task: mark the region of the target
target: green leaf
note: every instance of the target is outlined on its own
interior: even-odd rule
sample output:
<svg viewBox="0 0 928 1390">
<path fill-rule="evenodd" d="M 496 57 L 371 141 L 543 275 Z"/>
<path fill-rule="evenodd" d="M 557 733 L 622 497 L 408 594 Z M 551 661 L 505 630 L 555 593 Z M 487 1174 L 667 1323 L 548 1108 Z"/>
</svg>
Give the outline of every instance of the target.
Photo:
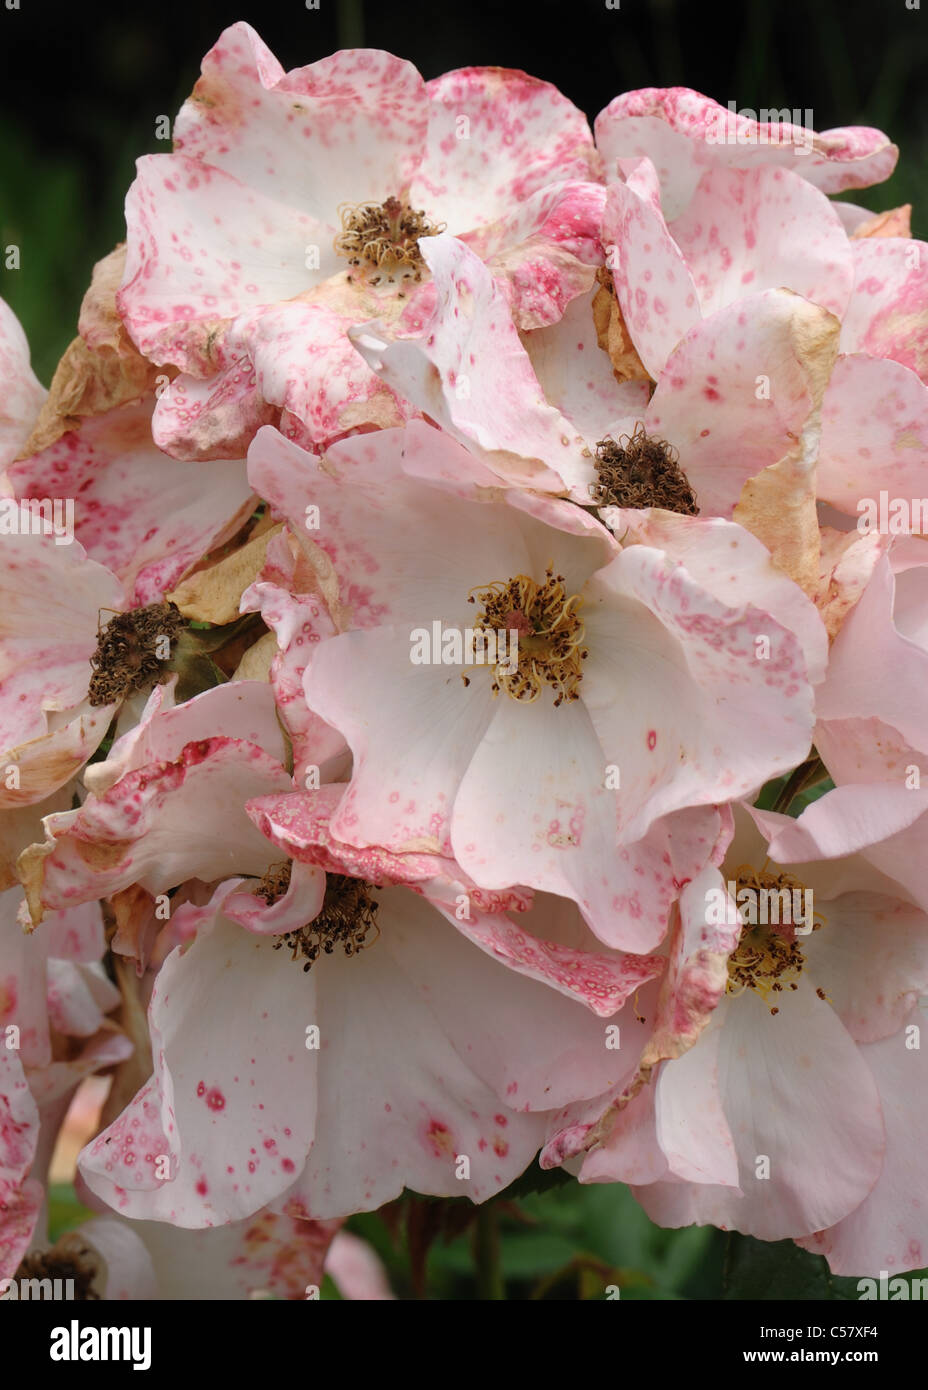
<svg viewBox="0 0 928 1390">
<path fill-rule="evenodd" d="M 771 810 L 780 794 L 786 786 L 788 775 L 784 775 L 765 784 L 755 801 L 755 807 L 762 810 Z"/>
<path fill-rule="evenodd" d="M 736 1233 L 730 1233 L 725 1264 L 723 1298 L 729 1300 L 841 1300 L 858 1301 L 857 1280 L 832 1276 L 824 1257 L 810 1254 L 789 1240 L 766 1242 Z"/>
<path fill-rule="evenodd" d="M 496 1200 L 518 1200 L 533 1194 L 545 1192 L 561 1187 L 576 1181 L 563 1168 L 545 1170 L 541 1169 L 536 1158 L 525 1172 L 505 1189 Z"/>
</svg>

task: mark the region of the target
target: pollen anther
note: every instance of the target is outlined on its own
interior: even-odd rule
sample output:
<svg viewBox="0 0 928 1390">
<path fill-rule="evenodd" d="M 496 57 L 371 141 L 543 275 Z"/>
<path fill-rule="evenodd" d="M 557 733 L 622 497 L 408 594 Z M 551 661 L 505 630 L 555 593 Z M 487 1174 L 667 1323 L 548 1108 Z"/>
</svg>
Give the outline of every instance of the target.
<svg viewBox="0 0 928 1390">
<path fill-rule="evenodd" d="M 744 927 L 738 945 L 729 957 L 726 994 L 739 995 L 746 989 L 752 990 L 769 1004 L 771 995 L 781 994 L 786 989 L 796 991 L 806 963 L 802 947 L 796 937 L 796 921 L 771 924 L 767 922 Z M 790 874 L 777 874 L 743 865 L 734 871 L 739 905 L 745 890 L 757 895 L 786 895 L 787 900 L 804 900 L 807 889 Z M 824 924 L 818 914 L 809 925 L 815 931 Z M 771 1015 L 779 1012 L 778 1007 L 770 1007 Z M 817 991 L 820 998 L 825 997 L 821 991 Z"/>
<path fill-rule="evenodd" d="M 582 678 L 582 663 L 589 654 L 584 646 L 585 628 L 578 611 L 583 601 L 581 594 L 567 595 L 565 577 L 548 566 L 542 585 L 524 574 L 471 590 L 468 600 L 483 606 L 473 625 L 487 631 L 507 631 L 518 635 L 518 661 L 516 669 L 499 664 L 494 669 L 493 694 L 504 692 L 513 699 L 530 703 L 538 699 L 546 684 L 556 692 L 555 707 L 580 699 L 578 686 Z"/>
<path fill-rule="evenodd" d="M 372 885 L 362 880 L 338 874 L 327 874 L 325 895 L 322 908 L 315 918 L 301 927 L 276 938 L 273 944 L 274 950 L 286 946 L 290 949 L 292 961 L 304 957 L 303 971 L 308 972 L 321 954 L 331 955 L 339 945 L 347 957 L 354 956 L 378 939 L 380 932 L 375 919 L 380 904 L 372 895 Z M 367 938 L 372 929 L 376 934 L 370 942 Z"/>
<path fill-rule="evenodd" d="M 372 272 L 381 272 L 391 279 L 398 272 L 417 281 L 421 279 L 423 260 L 418 244 L 420 238 L 437 235 L 445 229 L 445 224 L 431 224 L 423 210 L 413 210 L 408 204 L 395 197 L 389 197 L 383 204 L 371 202 L 354 205 L 342 204 L 338 210 L 343 229 L 335 238 L 334 246 L 337 254 L 346 258 L 352 266 Z M 371 283 L 379 283 L 381 275 L 377 273 Z"/>
</svg>

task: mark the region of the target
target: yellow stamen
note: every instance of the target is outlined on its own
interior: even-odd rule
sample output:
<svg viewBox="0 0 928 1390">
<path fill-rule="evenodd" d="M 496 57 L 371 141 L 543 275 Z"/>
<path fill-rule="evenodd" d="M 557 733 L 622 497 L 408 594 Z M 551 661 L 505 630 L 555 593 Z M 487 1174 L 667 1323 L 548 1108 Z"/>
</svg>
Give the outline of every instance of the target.
<svg viewBox="0 0 928 1390">
<path fill-rule="evenodd" d="M 487 631 L 507 631 L 518 635 L 518 663 L 515 671 L 505 669 L 500 663 L 494 669 L 494 694 L 502 690 L 513 699 L 531 703 L 538 699 L 546 683 L 556 691 L 555 707 L 579 699 L 578 685 L 582 678 L 582 663 L 589 654 L 584 647 L 585 629 L 578 612 L 584 599 L 578 594 L 568 596 L 563 575 L 556 575 L 549 565 L 542 584 L 523 574 L 471 590 L 467 601 L 483 605 L 474 627 Z"/>
</svg>

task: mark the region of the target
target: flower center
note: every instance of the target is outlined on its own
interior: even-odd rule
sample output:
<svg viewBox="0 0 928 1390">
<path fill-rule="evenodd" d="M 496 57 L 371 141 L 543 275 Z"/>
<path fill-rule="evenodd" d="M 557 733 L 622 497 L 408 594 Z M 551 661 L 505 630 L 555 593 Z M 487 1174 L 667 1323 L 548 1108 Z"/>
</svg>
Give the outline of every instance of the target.
<svg viewBox="0 0 928 1390">
<path fill-rule="evenodd" d="M 685 474 L 679 466 L 677 453 L 666 442 L 649 437 L 642 425 L 638 425 L 634 434 L 621 436 L 618 442 L 608 437 L 596 445 L 596 460 L 597 482 L 590 485 L 592 498 L 599 506 L 612 505 L 631 508 L 656 507 L 689 515 L 697 515 L 699 511 L 694 492 Z"/>
<path fill-rule="evenodd" d="M 356 205 L 343 205 L 338 209 L 343 231 L 335 237 L 335 252 L 346 258 L 352 267 L 361 269 L 371 276 L 371 283 L 376 285 L 385 278 L 392 282 L 398 273 L 404 278 L 421 279 L 423 260 L 418 244 L 419 238 L 437 235 L 445 229 L 445 224 L 433 225 L 422 210 L 413 210 L 407 202 L 390 196 L 384 203 L 364 203 Z"/>
<path fill-rule="evenodd" d="M 321 954 L 331 955 L 339 944 L 349 958 L 375 942 L 380 933 L 376 923 L 379 902 L 373 897 L 374 887 L 365 881 L 337 874 L 327 874 L 325 894 L 321 911 L 312 921 L 293 931 L 281 935 L 274 940 L 273 948 L 289 947 L 292 960 L 304 958 L 303 971 L 308 972 Z M 285 893 L 290 881 L 291 863 L 271 865 L 255 892 L 271 904 Z M 376 934 L 371 942 L 366 939 L 372 929 Z"/>
<path fill-rule="evenodd" d="M 91 706 L 100 706 L 120 701 L 139 690 L 164 678 L 172 652 L 172 646 L 185 621 L 174 603 L 162 602 L 116 615 L 98 633 L 98 645 L 90 660 L 93 670 L 88 693 Z"/>
<path fill-rule="evenodd" d="M 777 874 L 743 865 L 734 871 L 737 907 L 746 922 L 737 947 L 729 957 L 726 993 L 736 996 L 748 988 L 758 993 L 766 1003 L 785 990 L 796 991 L 805 965 L 805 957 L 797 938 L 797 927 L 801 927 L 804 935 L 823 926 L 823 919 L 808 921 L 806 909 L 810 893 L 801 882 L 789 874 Z M 774 1002 L 769 1011 L 774 1015 L 780 1011 Z M 816 989 L 818 996 L 825 1000 L 824 990 Z"/>
<path fill-rule="evenodd" d="M 493 694 L 502 690 L 513 699 L 529 702 L 536 701 L 546 683 L 556 692 L 555 707 L 579 699 L 578 686 L 582 678 L 582 664 L 589 652 L 583 647 L 585 628 L 577 612 L 583 601 L 580 595 L 567 595 L 564 576 L 555 574 L 549 565 L 541 585 L 522 573 L 507 581 L 495 581 L 485 588 L 475 588 L 468 597 L 468 602 L 483 605 L 474 627 L 490 632 L 506 631 L 517 636 L 518 661 L 494 666 Z"/>
<path fill-rule="evenodd" d="M 15 1281 L 26 1280 L 59 1280 L 65 1282 L 66 1296 L 76 1301 L 90 1301 L 99 1299 L 99 1295 L 92 1286 L 99 1271 L 99 1257 L 76 1236 L 72 1234 L 63 1238 L 56 1246 L 47 1251 L 30 1253 L 25 1256 L 13 1276 Z M 67 1281 L 73 1281 L 73 1292 L 67 1289 Z M 70 1248 L 64 1248 L 66 1242 L 70 1242 Z"/>
</svg>

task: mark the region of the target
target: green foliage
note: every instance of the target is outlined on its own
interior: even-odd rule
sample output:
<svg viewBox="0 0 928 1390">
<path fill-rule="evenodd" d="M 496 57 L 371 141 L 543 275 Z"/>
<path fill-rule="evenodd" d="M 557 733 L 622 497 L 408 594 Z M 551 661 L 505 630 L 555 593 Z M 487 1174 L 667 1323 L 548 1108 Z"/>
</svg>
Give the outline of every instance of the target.
<svg viewBox="0 0 928 1390">
<path fill-rule="evenodd" d="M 604 1301 L 617 1295 L 621 1301 L 735 1300 L 792 1301 L 858 1301 L 858 1279 L 832 1276 L 823 1257 L 805 1252 L 789 1240 L 769 1243 L 708 1227 L 665 1230 L 652 1223 L 624 1184 L 582 1185 L 559 1169 L 555 1183 L 535 1165 L 492 1204 L 498 1219 L 500 1264 L 507 1300 Z M 424 1298 L 432 1300 L 476 1298 L 473 1227 L 448 1239 L 436 1238 L 427 1253 Z M 382 1212 L 361 1214 L 348 1219 L 348 1228 L 369 1243 L 385 1265 L 393 1289 L 401 1299 L 417 1297 L 410 1274 L 410 1253 L 407 1238 L 386 1207 Z M 49 1192 L 49 1229 L 51 1242 L 95 1215 L 79 1202 L 70 1184 L 54 1184 Z M 405 1202 L 418 1207 L 471 1208 L 463 1198 L 448 1202 L 406 1193 Z M 327 1274 L 320 1288 L 320 1300 L 339 1301 L 343 1296 Z M 908 1281 L 928 1277 L 924 1269 L 905 1276 Z M 526 1190 L 518 1199 L 512 1195 L 519 1186 Z"/>
<path fill-rule="evenodd" d="M 62 1235 L 96 1215 L 81 1204 L 77 1198 L 73 1185 L 60 1183 L 50 1185 L 48 1196 L 48 1222 L 50 1243 L 54 1243 Z"/>
<path fill-rule="evenodd" d="M 723 1298 L 731 1300 L 857 1300 L 856 1280 L 833 1277 L 823 1257 L 810 1254 L 789 1240 L 766 1242 L 732 1232 L 728 1237 L 723 1274 Z"/>
<path fill-rule="evenodd" d="M 53 159 L 41 159 L 23 130 L 0 122 L 0 247 L 18 246 L 20 255 L 19 269 L 8 269 L 0 256 L 0 296 L 7 301 L 22 323 L 31 347 L 33 368 L 42 383 L 48 386 L 60 357 L 76 333 L 81 299 L 90 281 L 93 265 L 125 237 L 122 203 L 127 185 L 114 182 L 101 202 L 91 203 L 78 166 Z M 131 181 L 133 167 L 127 151 L 120 163 Z"/>
<path fill-rule="evenodd" d="M 497 1199 L 500 1233 L 500 1262 L 507 1300 L 603 1301 L 618 1296 L 622 1301 L 733 1300 L 792 1301 L 858 1301 L 858 1279 L 832 1276 L 825 1259 L 802 1249 L 789 1240 L 767 1242 L 702 1226 L 667 1231 L 652 1223 L 626 1186 L 619 1184 L 584 1185 L 570 1179 L 556 1187 L 530 1192 L 517 1201 Z M 472 1233 L 465 1232 L 446 1242 L 438 1239 L 428 1253 L 425 1297 L 436 1300 L 477 1298 Z M 369 1241 L 385 1263 L 392 1286 L 399 1297 L 415 1297 L 408 1275 L 408 1251 L 402 1237 L 394 1238 L 381 1213 L 351 1217 L 348 1227 Z M 928 1271 L 912 1271 L 906 1281 L 928 1277 Z M 408 1194 L 412 1202 L 431 1201 Z"/>
<path fill-rule="evenodd" d="M 858 1301 L 860 1296 L 857 1277 L 840 1277 L 832 1275 L 824 1258 L 805 1251 L 790 1241 L 766 1242 L 732 1232 L 728 1237 L 723 1274 L 723 1298 L 727 1300 L 798 1300 Z M 907 1282 L 924 1277 L 926 1271 L 914 1271 L 904 1276 Z"/>
<path fill-rule="evenodd" d="M 500 1196 L 500 1200 L 514 1200 L 524 1198 L 530 1195 L 549 1191 L 572 1181 L 571 1175 L 561 1168 L 542 1169 L 536 1159 Z"/>
<path fill-rule="evenodd" d="M 666 1300 L 721 1297 L 724 1236 L 709 1227 L 667 1232 L 652 1223 L 624 1184 L 582 1185 L 559 1169 L 556 1183 L 534 1166 L 495 1203 L 499 1226 L 499 1258 L 507 1299 L 606 1300 L 617 1289 L 622 1300 Z M 477 1298 L 472 1228 L 445 1239 L 438 1235 L 428 1250 L 424 1296 L 433 1300 Z M 348 1228 L 369 1241 L 385 1263 L 394 1290 L 401 1297 L 415 1297 L 410 1278 L 408 1241 L 403 1230 L 393 1231 L 381 1213 L 351 1217 Z M 547 1181 L 544 1190 L 537 1190 L 540 1181 Z M 409 1196 L 415 1203 L 430 1200 Z"/>
</svg>

